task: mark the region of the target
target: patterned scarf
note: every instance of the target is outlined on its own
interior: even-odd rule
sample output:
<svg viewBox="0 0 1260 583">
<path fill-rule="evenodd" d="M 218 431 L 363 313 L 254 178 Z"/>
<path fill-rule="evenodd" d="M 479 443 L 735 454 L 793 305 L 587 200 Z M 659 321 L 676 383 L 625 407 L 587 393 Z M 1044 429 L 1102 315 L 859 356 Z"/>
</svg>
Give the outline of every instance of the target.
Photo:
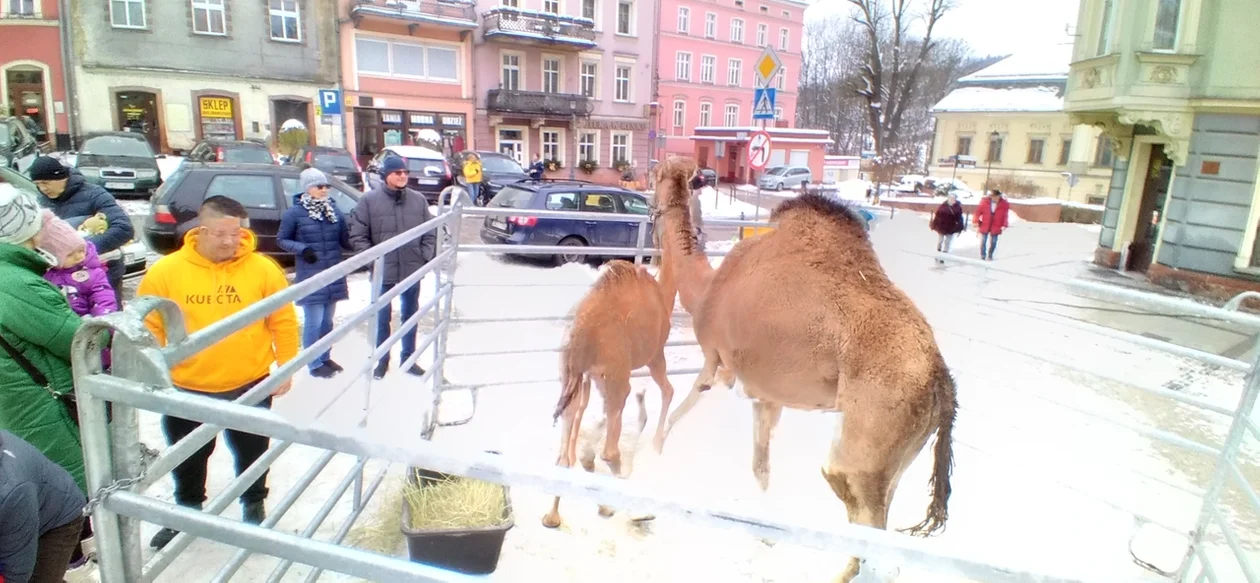
<svg viewBox="0 0 1260 583">
<path fill-rule="evenodd" d="M 311 219 L 318 221 L 325 221 L 329 223 L 337 223 L 337 217 L 330 198 L 317 199 L 307 194 L 303 194 L 300 199 L 300 203 L 307 211 Z"/>
</svg>

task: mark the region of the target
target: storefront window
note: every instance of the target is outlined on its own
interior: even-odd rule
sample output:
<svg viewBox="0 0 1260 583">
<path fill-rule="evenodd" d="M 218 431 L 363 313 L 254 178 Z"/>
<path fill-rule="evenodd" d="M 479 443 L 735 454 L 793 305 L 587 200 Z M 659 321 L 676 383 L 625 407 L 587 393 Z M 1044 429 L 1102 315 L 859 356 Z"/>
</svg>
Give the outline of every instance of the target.
<svg viewBox="0 0 1260 583">
<path fill-rule="evenodd" d="M 362 163 L 376 154 L 381 148 L 390 146 L 413 145 L 426 147 L 441 151 L 448 156 L 465 148 L 466 119 L 463 114 L 415 111 L 382 110 L 358 108 L 354 110 L 357 155 Z"/>
<path fill-rule="evenodd" d="M 232 140 L 237 139 L 235 120 L 235 103 L 233 98 L 221 96 L 200 96 L 197 102 L 200 115 L 201 139 L 221 139 Z"/>
</svg>

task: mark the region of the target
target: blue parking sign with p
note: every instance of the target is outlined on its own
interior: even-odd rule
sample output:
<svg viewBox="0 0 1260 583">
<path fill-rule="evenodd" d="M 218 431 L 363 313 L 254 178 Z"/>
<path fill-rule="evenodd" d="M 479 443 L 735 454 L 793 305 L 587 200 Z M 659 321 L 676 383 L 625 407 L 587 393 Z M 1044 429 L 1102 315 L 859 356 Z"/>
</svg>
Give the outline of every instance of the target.
<svg viewBox="0 0 1260 583">
<path fill-rule="evenodd" d="M 341 92 L 335 89 L 320 90 L 318 95 L 320 107 L 324 115 L 338 115 L 342 113 Z"/>
</svg>

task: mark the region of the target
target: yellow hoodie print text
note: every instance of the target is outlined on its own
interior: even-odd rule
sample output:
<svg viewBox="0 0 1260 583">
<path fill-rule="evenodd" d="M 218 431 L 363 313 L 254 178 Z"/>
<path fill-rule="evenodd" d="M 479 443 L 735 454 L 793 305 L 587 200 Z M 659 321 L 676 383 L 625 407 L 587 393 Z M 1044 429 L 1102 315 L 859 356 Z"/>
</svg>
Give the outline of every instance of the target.
<svg viewBox="0 0 1260 583">
<path fill-rule="evenodd" d="M 137 290 L 137 296 L 151 295 L 167 298 L 180 305 L 188 334 L 192 334 L 228 317 L 289 286 L 284 272 L 274 260 L 256 253 L 256 237 L 247 230 L 234 257 L 223 263 L 213 263 L 195 251 L 199 229 L 192 229 L 186 235 L 182 249 L 160 259 L 149 268 Z M 289 303 L 264 318 L 252 322 L 223 340 L 177 364 L 171 372 L 175 386 L 199 392 L 218 393 L 234 390 L 269 375 L 273 363 L 281 365 L 296 357 L 300 347 L 299 326 L 293 304 Z M 145 323 L 163 346 L 166 342 L 160 314 L 152 312 Z"/>
</svg>

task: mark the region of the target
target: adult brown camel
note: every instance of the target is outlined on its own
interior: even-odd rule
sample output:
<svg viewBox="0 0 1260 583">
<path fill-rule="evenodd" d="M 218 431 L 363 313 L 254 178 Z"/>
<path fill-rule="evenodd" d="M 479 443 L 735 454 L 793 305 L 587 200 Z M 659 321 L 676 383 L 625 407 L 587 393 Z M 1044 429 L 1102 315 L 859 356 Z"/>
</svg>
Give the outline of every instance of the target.
<svg viewBox="0 0 1260 583">
<path fill-rule="evenodd" d="M 592 380 L 604 401 L 604 446 L 600 456 L 615 476 L 623 477 L 619 443 L 622 431 L 622 413 L 631 390 L 630 378 L 633 370 L 645 366 L 660 389 L 662 405 L 654 442 L 663 444 L 665 422 L 674 391 L 667 377 L 664 347 L 669 335 L 676 291 L 671 272 L 666 266 L 659 269 L 660 281 L 652 277 L 646 269 L 624 261 L 615 260 L 608 263 L 604 272 L 577 306 L 568 341 L 562 353 L 562 391 L 553 419 L 563 418 L 558 465 L 571 468 L 577 459 L 582 417 L 589 400 Z M 543 517 L 543 525 L 554 529 L 561 524 L 558 495 L 550 512 Z M 646 419 L 642 404 L 643 394 L 638 392 L 641 432 Z M 583 455 L 582 464 L 587 471 L 593 471 L 593 456 Z M 601 505 L 600 514 L 608 516 L 612 511 Z"/>
<path fill-rule="evenodd" d="M 890 503 L 900 477 L 935 431 L 934 464 L 930 481 L 932 497 L 925 520 L 908 531 L 926 536 L 945 526 L 952 468 L 952 432 L 956 408 L 955 387 L 926 319 L 905 294 L 888 279 L 875 254 L 860 216 L 851 207 L 811 193 L 783 202 L 770 216 L 776 230 L 738 242 L 715 271 L 697 247 L 684 186 L 694 164 L 684 159 L 670 159 L 658 168 L 657 191 L 667 194 L 658 201 L 666 270 L 672 266 L 682 306 L 692 315 L 695 334 L 704 356 L 704 365 L 686 399 L 669 418 L 666 435 L 717 380 L 730 387 L 720 366 L 742 381 L 744 393 L 754 400 L 753 470 L 763 491 L 769 483 L 769 440 L 784 408 L 843 412 L 822 474 L 836 495 L 845 503 L 850 522 L 886 530 Z M 861 562 L 854 557 L 838 580 L 848 582 L 857 575 Z"/>
</svg>

